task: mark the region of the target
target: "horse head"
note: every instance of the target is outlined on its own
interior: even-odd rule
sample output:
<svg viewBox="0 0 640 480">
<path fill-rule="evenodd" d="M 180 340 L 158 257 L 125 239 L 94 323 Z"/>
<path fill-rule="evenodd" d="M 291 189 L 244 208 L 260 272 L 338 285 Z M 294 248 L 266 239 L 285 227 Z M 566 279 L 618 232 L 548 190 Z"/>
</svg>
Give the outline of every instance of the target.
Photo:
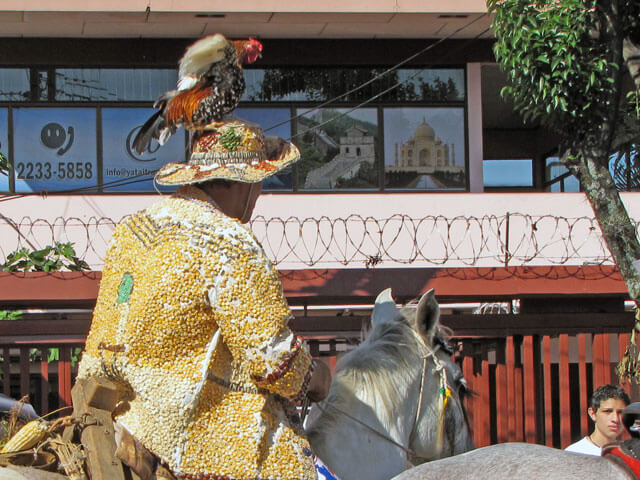
<svg viewBox="0 0 640 480">
<path fill-rule="evenodd" d="M 315 453 L 343 480 L 366 478 L 373 479 L 387 479 L 418 463 L 464 452 L 473 447 L 460 397 L 463 381 L 460 369 L 451 360 L 451 355 L 440 335 L 439 308 L 433 290 L 424 294 L 415 308 L 398 309 L 388 288 L 377 297 L 371 320 L 372 327 L 363 343 L 340 359 L 336 366 L 329 396 L 311 413 L 308 435 Z"/>
</svg>

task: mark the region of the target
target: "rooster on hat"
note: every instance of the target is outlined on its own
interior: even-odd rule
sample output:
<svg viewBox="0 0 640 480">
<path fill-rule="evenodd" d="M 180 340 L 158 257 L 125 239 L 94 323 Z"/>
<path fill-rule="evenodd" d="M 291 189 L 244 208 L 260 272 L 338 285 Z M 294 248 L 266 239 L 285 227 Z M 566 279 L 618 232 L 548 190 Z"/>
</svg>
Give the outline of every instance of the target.
<svg viewBox="0 0 640 480">
<path fill-rule="evenodd" d="M 221 121 L 224 116 L 236 108 L 245 90 L 245 82 L 241 65 L 253 63 L 260 57 L 263 48 L 261 43 L 254 39 L 231 41 L 221 34 L 215 34 L 199 40 L 188 48 L 179 63 L 179 76 L 177 89 L 165 93 L 157 100 L 154 106 L 158 111 L 143 125 L 131 145 L 137 153 L 142 154 L 154 137 L 162 146 L 180 125 L 188 129 L 196 129 L 215 121 Z"/>
</svg>

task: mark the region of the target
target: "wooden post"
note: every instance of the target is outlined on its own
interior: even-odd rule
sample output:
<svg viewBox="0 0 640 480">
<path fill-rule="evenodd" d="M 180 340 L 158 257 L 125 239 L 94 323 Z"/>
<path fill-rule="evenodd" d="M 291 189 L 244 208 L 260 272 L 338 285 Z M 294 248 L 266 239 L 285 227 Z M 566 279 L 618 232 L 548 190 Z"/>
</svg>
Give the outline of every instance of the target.
<svg viewBox="0 0 640 480">
<path fill-rule="evenodd" d="M 515 377 L 515 355 L 514 340 L 513 336 L 508 336 L 506 339 L 505 351 L 506 385 L 506 398 L 507 396 L 506 410 L 498 413 L 498 415 L 503 415 L 507 416 L 507 428 L 506 437 L 508 442 L 520 441 L 522 440 L 516 437 L 516 417 L 520 415 L 516 408 L 517 401 L 517 397 Z"/>
<path fill-rule="evenodd" d="M 116 385 L 107 380 L 96 378 L 88 379 L 78 379 L 71 392 L 74 408 L 73 417 L 80 417 L 84 415 L 88 425 L 82 429 L 80 438 L 87 454 L 87 469 L 92 480 L 126 480 L 122 464 L 115 455 L 116 449 L 114 430 L 111 415 L 120 397 L 120 391 Z"/>
<path fill-rule="evenodd" d="M 581 436 L 585 436 L 589 433 L 588 428 L 588 418 L 587 414 L 588 404 L 587 381 L 586 349 L 586 338 L 585 334 L 578 334 L 578 352 L 579 374 L 579 390 L 580 420 L 580 430 Z"/>
<path fill-rule="evenodd" d="M 559 387 L 560 419 L 560 438 L 561 448 L 565 448 L 572 443 L 571 434 L 571 411 L 570 394 L 569 361 L 569 338 L 568 334 L 559 334 Z"/>
<path fill-rule="evenodd" d="M 525 336 L 523 342 L 523 374 L 524 378 L 523 382 L 524 394 L 524 441 L 528 443 L 534 443 L 537 441 L 536 420 L 536 402 L 537 392 L 534 365 L 535 362 L 540 361 L 534 355 L 534 341 L 532 336 Z"/>
<path fill-rule="evenodd" d="M 553 429 L 552 406 L 552 391 L 551 366 L 551 342 L 549 336 L 545 335 L 543 338 L 543 355 L 544 387 L 544 417 L 545 421 L 544 425 L 545 437 L 545 445 L 553 448 Z"/>
<path fill-rule="evenodd" d="M 475 408 L 474 413 L 475 420 L 474 429 L 474 437 L 477 447 L 487 446 L 491 444 L 490 387 L 490 367 L 488 357 L 488 352 L 487 343 L 483 342 L 481 346 L 480 363 L 480 374 L 476 380 L 478 396 L 474 401 Z"/>
<path fill-rule="evenodd" d="M 495 371 L 496 387 L 496 415 L 497 437 L 497 443 L 503 443 L 509 441 L 508 430 L 509 403 L 508 394 L 508 385 L 505 349 L 506 351 L 506 342 L 504 337 L 496 340 L 496 367 Z"/>
</svg>

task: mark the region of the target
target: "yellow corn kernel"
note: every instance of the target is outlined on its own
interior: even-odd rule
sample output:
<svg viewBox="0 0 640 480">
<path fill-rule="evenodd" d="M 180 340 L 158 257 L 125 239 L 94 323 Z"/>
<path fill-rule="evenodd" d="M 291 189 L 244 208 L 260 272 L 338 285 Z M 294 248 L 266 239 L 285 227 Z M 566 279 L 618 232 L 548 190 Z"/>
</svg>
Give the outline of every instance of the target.
<svg viewBox="0 0 640 480">
<path fill-rule="evenodd" d="M 0 453 L 6 453 L 15 452 L 31 448 L 44 438 L 47 432 L 47 423 L 38 419 L 29 422 L 22 427 L 3 447 L 0 451 Z"/>
</svg>

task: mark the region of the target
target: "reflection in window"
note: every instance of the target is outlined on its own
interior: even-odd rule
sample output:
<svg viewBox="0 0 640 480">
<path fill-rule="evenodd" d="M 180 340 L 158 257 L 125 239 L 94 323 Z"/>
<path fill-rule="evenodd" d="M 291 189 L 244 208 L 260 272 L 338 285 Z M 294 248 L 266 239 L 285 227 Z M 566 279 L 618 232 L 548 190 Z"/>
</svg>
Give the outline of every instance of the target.
<svg viewBox="0 0 640 480">
<path fill-rule="evenodd" d="M 580 187 L 579 182 L 576 177 L 572 175 L 558 157 L 547 157 L 545 160 L 545 190 L 552 192 L 580 192 Z"/>
<path fill-rule="evenodd" d="M 609 165 L 609 169 L 616 186 L 619 191 L 635 191 L 640 190 L 640 154 L 638 145 L 632 145 L 630 149 L 625 151 L 619 152 L 610 157 Z"/>
<path fill-rule="evenodd" d="M 310 190 L 321 189 L 347 189 L 374 188 L 378 186 L 378 180 L 376 154 L 376 146 L 378 131 L 376 109 L 359 109 L 351 111 L 343 109 L 319 109 L 312 113 L 305 113 L 301 110 L 297 125 L 297 133 L 293 141 L 301 150 L 301 159 L 298 163 L 298 184 L 300 189 Z M 358 147 L 361 155 L 356 154 Z"/>
<path fill-rule="evenodd" d="M 0 192 L 9 192 L 9 176 L 11 172 L 8 164 L 10 163 L 8 148 L 8 109 L 0 109 L 0 187 Z"/>
<path fill-rule="evenodd" d="M 0 101 L 26 101 L 30 100 L 30 69 L 26 68 L 8 68 L 6 69 L 0 69 Z"/>
<path fill-rule="evenodd" d="M 483 178 L 485 187 L 533 187 L 533 174 L 532 167 L 533 163 L 531 159 L 512 159 L 508 160 L 483 160 Z"/>
<path fill-rule="evenodd" d="M 384 68 L 273 68 L 264 70 L 254 69 L 244 71 L 247 86 L 243 101 L 325 101 L 333 99 L 340 102 L 358 102 L 368 100 L 374 97 L 378 102 L 455 102 L 464 100 L 464 69 L 398 69 L 390 71 Z"/>
<path fill-rule="evenodd" d="M 464 123 L 464 112 L 462 108 L 384 108 L 384 139 L 385 151 L 384 161 L 386 189 L 409 189 L 431 190 L 464 189 L 466 185 Z"/>
<path fill-rule="evenodd" d="M 55 73 L 56 89 L 55 99 L 59 101 L 155 101 L 160 95 L 169 90 L 176 88 L 177 74 L 176 69 L 102 69 L 88 68 L 86 69 L 56 69 Z"/>
</svg>

